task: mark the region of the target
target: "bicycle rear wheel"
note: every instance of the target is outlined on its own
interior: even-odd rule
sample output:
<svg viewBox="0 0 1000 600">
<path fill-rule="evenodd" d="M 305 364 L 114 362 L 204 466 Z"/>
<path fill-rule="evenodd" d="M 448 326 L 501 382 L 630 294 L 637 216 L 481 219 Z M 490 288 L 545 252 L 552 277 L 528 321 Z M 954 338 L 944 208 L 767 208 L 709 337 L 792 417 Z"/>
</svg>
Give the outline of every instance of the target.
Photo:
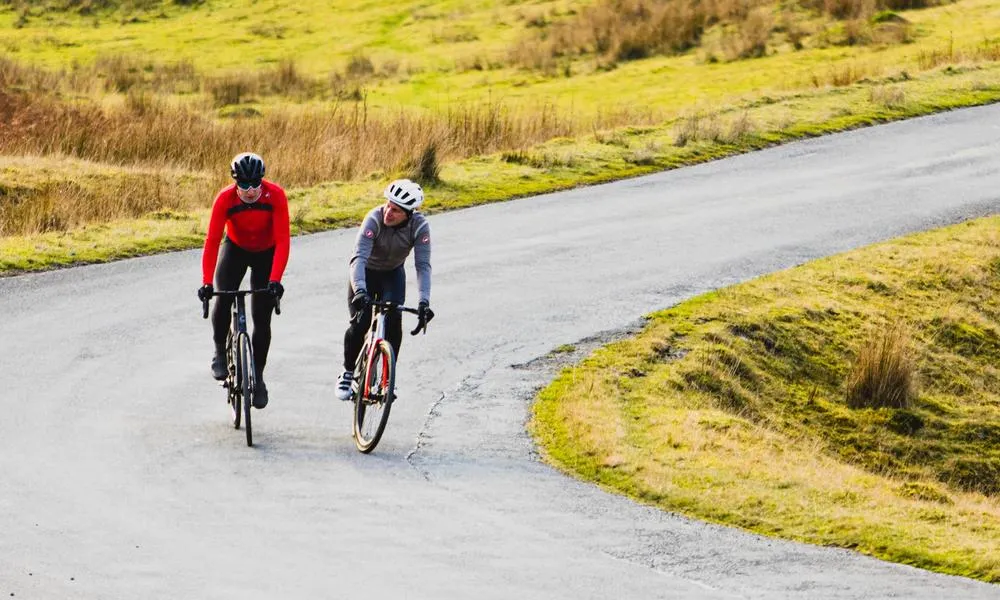
<svg viewBox="0 0 1000 600">
<path fill-rule="evenodd" d="M 393 349 L 387 341 L 381 339 L 375 348 L 370 361 L 365 365 L 363 378 L 359 385 L 359 389 L 355 399 L 354 437 L 357 449 L 363 453 L 370 453 L 379 442 L 386 426 L 394 396 L 394 373 L 395 359 Z"/>
<path fill-rule="evenodd" d="M 241 369 L 241 388 L 243 414 L 247 445 L 252 446 L 251 406 L 255 387 L 255 366 L 250 337 L 246 334 L 241 334 L 239 345 Z"/>
</svg>

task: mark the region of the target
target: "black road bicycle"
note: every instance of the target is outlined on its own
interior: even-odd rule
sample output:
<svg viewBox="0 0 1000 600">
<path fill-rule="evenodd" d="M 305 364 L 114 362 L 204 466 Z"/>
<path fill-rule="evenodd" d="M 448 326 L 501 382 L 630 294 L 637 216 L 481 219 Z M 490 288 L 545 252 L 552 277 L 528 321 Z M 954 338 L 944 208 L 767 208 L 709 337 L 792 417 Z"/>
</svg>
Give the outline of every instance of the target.
<svg viewBox="0 0 1000 600">
<path fill-rule="evenodd" d="M 215 291 L 212 296 L 230 296 L 235 298 L 232 308 L 232 314 L 230 330 L 226 340 L 227 378 L 221 383 L 227 390 L 227 402 L 231 408 L 234 428 L 239 429 L 241 424 L 241 416 L 244 421 L 247 445 L 252 446 L 251 406 L 256 387 L 256 373 L 251 338 L 247 331 L 246 321 L 245 296 L 253 294 L 271 294 L 266 288 L 253 290 Z M 203 302 L 203 318 L 208 318 L 209 302 L 207 297 Z M 275 298 L 275 313 L 280 315 L 280 299 Z"/>
<path fill-rule="evenodd" d="M 354 405 L 353 434 L 357 449 L 363 453 L 370 453 L 379 442 L 386 426 L 394 398 L 395 358 L 393 348 L 385 336 L 386 318 L 390 312 L 407 312 L 419 315 L 419 310 L 376 299 L 372 303 L 372 320 L 363 345 L 356 361 L 352 386 L 352 401 Z M 427 320 L 422 319 L 410 335 L 416 335 L 422 331 L 426 334 Z M 359 310 L 356 318 L 361 319 L 365 312 Z"/>
</svg>

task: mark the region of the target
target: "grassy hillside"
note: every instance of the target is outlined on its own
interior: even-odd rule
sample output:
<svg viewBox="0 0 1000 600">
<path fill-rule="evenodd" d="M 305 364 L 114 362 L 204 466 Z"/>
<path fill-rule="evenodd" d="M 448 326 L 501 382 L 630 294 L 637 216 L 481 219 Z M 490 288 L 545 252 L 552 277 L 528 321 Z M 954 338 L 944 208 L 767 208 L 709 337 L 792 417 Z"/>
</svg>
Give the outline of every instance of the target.
<svg viewBox="0 0 1000 600">
<path fill-rule="evenodd" d="M 225 184 L 227 158 L 250 147 L 266 156 L 272 176 L 302 199 L 297 229 L 304 232 L 353 222 L 384 180 L 405 173 L 426 183 L 437 210 L 648 172 L 816 134 L 1000 98 L 996 57 L 1000 56 L 1000 0 L 969 0 L 933 6 L 922 0 L 753 2 L 719 1 L 710 10 L 691 0 L 387 3 L 253 1 L 51 0 L 0 3 L 0 156 L 9 176 L 0 182 L 0 243 L 6 272 L 187 246 L 215 190 Z M 59 200 L 70 189 L 88 198 L 78 214 L 67 214 Z M 131 193 L 138 181 L 157 193 Z M 85 229 L 89 226 L 116 232 L 111 238 Z M 85 247 L 73 249 L 74 239 L 86 239 Z"/>
<path fill-rule="evenodd" d="M 539 397 L 531 426 L 549 460 L 569 472 L 660 507 L 770 535 L 855 549 L 881 558 L 994 582 L 1000 581 L 1000 227 L 1000 218 L 993 217 L 888 242 L 812 263 L 699 297 L 655 314 L 637 338 L 611 344 L 561 374 Z"/>
</svg>

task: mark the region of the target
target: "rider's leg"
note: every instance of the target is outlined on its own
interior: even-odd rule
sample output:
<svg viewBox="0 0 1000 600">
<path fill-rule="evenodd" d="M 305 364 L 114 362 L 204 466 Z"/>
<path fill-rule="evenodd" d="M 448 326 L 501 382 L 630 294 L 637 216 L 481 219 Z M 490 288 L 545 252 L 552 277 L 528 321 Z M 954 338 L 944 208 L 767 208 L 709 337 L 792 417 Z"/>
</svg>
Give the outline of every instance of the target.
<svg viewBox="0 0 1000 600">
<path fill-rule="evenodd" d="M 387 301 L 392 301 L 400 305 L 405 304 L 405 295 L 406 281 L 404 268 L 401 266 L 396 269 L 385 273 L 383 277 L 383 298 Z M 398 311 L 386 315 L 386 337 L 393 349 L 397 360 L 398 360 L 402 338 L 402 324 L 401 315 Z"/>
<path fill-rule="evenodd" d="M 344 368 L 346 372 L 353 372 L 358 355 L 364 342 L 364 336 L 371 322 L 372 312 L 370 307 L 366 308 L 360 320 L 356 320 L 357 313 L 351 305 L 354 291 L 350 282 L 348 282 L 347 291 L 347 300 L 350 317 L 350 322 L 344 336 Z M 376 278 L 371 277 L 372 271 L 366 271 L 366 281 L 369 286 L 378 287 Z M 369 293 L 374 293 L 378 290 L 368 289 Z"/>
<path fill-rule="evenodd" d="M 271 323 L 272 315 L 275 305 L 275 299 L 269 294 L 254 294 L 250 300 L 253 325 L 252 341 L 256 371 L 259 380 L 267 361 L 271 339 Z M 268 286 L 274 253 L 273 248 L 266 251 L 254 253 L 250 253 L 251 277 L 251 289 L 262 289 Z"/>
<path fill-rule="evenodd" d="M 253 294 L 250 300 L 250 308 L 253 322 L 252 343 L 254 356 L 255 376 L 255 384 L 253 402 L 253 406 L 258 409 L 262 409 L 268 404 L 269 394 L 263 377 L 263 373 L 267 360 L 271 338 L 271 323 L 272 313 L 275 306 L 275 299 L 269 293 Z M 250 253 L 251 275 L 251 289 L 262 289 L 267 287 L 269 281 L 274 252 L 273 248 L 267 251 Z"/>
<path fill-rule="evenodd" d="M 344 371 L 338 379 L 336 397 L 344 402 L 351 399 L 353 375 L 357 359 L 363 345 L 366 332 L 371 323 L 372 313 L 371 307 L 366 307 L 361 315 L 351 304 L 355 292 L 352 283 L 348 280 L 347 291 L 347 301 L 350 318 L 348 327 L 344 335 Z M 366 270 L 366 281 L 369 293 L 376 293 L 378 286 L 377 279 L 372 277 L 372 271 Z"/>
<path fill-rule="evenodd" d="M 215 276 L 215 290 L 220 291 L 228 291 L 236 289 L 246 273 L 248 265 L 246 258 L 246 252 L 226 238 L 221 245 Z M 217 378 L 224 377 L 225 353 L 225 345 L 231 322 L 231 308 L 234 301 L 232 297 L 220 296 L 215 298 L 212 313 L 213 337 L 216 355 L 213 361 L 213 375 Z M 216 372 L 216 364 L 221 356 L 223 371 Z"/>
</svg>

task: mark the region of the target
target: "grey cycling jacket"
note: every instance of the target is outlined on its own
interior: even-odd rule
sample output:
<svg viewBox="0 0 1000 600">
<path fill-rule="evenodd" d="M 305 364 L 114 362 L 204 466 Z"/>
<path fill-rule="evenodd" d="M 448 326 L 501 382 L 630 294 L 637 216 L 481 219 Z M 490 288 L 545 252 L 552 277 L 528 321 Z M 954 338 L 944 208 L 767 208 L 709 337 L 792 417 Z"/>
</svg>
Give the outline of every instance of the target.
<svg viewBox="0 0 1000 600">
<path fill-rule="evenodd" d="M 419 289 L 419 301 L 429 303 L 431 283 L 431 243 L 429 222 L 421 213 L 414 211 L 409 220 L 399 227 L 388 227 L 383 224 L 383 207 L 379 206 L 369 212 L 359 229 L 353 254 L 350 263 L 350 274 L 353 290 L 367 289 L 366 282 L 365 269 L 390 271 L 403 265 L 411 250 L 413 249 Z"/>
</svg>

